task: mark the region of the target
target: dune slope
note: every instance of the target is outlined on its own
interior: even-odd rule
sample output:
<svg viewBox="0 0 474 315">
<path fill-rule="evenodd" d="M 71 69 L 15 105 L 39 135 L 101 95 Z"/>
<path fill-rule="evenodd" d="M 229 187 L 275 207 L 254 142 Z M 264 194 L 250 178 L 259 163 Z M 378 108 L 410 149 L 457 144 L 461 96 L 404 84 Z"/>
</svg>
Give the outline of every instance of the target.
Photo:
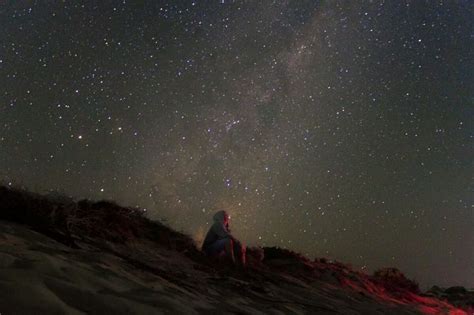
<svg viewBox="0 0 474 315">
<path fill-rule="evenodd" d="M 462 310 L 436 298 L 421 295 L 417 289 L 395 279 L 376 277 L 357 272 L 342 264 L 321 259 L 312 261 L 295 253 L 277 248 L 249 249 L 249 265 L 247 269 L 236 268 L 223 261 L 212 261 L 202 255 L 190 238 L 157 222 L 152 222 L 145 218 L 139 209 L 123 208 L 111 202 L 74 201 L 67 198 L 52 198 L 0 186 L 0 314 L 159 314 L 163 313 L 192 314 L 208 313 L 231 314 L 470 314 L 469 310 Z"/>
</svg>

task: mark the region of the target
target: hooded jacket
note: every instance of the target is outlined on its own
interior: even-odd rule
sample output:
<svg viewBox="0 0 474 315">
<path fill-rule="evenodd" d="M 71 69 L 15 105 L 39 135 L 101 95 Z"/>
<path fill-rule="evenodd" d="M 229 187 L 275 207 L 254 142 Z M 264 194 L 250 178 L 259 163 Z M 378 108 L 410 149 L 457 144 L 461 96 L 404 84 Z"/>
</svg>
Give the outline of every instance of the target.
<svg viewBox="0 0 474 315">
<path fill-rule="evenodd" d="M 213 217 L 214 223 L 210 228 L 207 234 L 203 243 L 202 248 L 204 250 L 210 245 L 216 241 L 222 239 L 228 238 L 233 239 L 233 237 L 230 232 L 228 225 L 224 224 L 224 218 L 227 213 L 223 210 L 216 212 Z"/>
</svg>

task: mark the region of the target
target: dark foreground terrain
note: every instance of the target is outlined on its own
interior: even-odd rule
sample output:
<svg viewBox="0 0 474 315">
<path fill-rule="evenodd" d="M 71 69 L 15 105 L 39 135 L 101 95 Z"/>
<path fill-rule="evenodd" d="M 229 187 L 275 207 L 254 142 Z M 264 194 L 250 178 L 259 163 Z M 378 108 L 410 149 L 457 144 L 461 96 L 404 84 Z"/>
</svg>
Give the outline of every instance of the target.
<svg viewBox="0 0 474 315">
<path fill-rule="evenodd" d="M 16 314 L 194 314 L 201 313 L 240 314 L 473 314 L 473 294 L 463 288 L 433 288 L 428 294 L 421 294 L 417 285 L 395 269 L 381 269 L 372 276 L 355 271 L 343 264 L 323 259 L 310 260 L 296 253 L 277 248 L 251 248 L 248 253 L 249 267 L 244 270 L 231 266 L 224 261 L 210 261 L 197 249 L 192 239 L 160 223 L 148 220 L 140 209 L 124 208 L 112 202 L 75 201 L 63 196 L 42 196 L 21 190 L 0 186 L 0 311 L 1 315 Z"/>
</svg>

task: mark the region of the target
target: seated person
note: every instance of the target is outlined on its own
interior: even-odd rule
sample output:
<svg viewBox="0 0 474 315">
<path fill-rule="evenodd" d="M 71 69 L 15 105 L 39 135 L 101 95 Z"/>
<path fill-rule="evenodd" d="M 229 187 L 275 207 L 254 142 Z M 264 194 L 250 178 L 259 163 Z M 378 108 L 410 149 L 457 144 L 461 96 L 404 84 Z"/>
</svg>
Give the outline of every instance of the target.
<svg viewBox="0 0 474 315">
<path fill-rule="evenodd" d="M 230 218 L 226 211 L 222 210 L 216 213 L 213 217 L 214 222 L 206 236 L 201 249 L 209 256 L 219 256 L 224 254 L 228 256 L 233 263 L 236 263 L 236 257 L 238 262 L 244 267 L 246 263 L 245 246 L 243 245 L 230 234 L 229 223 Z"/>
</svg>

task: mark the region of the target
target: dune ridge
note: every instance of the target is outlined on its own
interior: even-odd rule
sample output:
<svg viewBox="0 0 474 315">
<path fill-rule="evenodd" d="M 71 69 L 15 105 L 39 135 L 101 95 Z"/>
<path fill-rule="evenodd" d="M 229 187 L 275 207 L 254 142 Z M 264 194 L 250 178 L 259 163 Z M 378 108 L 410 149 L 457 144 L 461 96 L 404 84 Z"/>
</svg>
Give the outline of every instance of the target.
<svg viewBox="0 0 474 315">
<path fill-rule="evenodd" d="M 212 260 L 204 256 L 191 238 L 159 222 L 149 220 L 142 209 L 119 206 L 111 201 L 74 200 L 62 195 L 40 195 L 21 189 L 0 186 L 0 314 L 165 314 L 169 313 L 188 314 L 216 313 L 223 314 L 448 314 L 452 315 L 473 314 L 472 292 L 460 290 L 441 290 L 424 293 L 420 292 L 418 285 L 394 268 L 381 269 L 372 275 L 353 270 L 346 264 L 321 258 L 312 260 L 292 251 L 274 247 L 248 248 L 248 269 L 236 268 L 225 261 Z M 450 295 L 445 292 L 455 292 L 457 298 L 448 302 Z"/>
</svg>

